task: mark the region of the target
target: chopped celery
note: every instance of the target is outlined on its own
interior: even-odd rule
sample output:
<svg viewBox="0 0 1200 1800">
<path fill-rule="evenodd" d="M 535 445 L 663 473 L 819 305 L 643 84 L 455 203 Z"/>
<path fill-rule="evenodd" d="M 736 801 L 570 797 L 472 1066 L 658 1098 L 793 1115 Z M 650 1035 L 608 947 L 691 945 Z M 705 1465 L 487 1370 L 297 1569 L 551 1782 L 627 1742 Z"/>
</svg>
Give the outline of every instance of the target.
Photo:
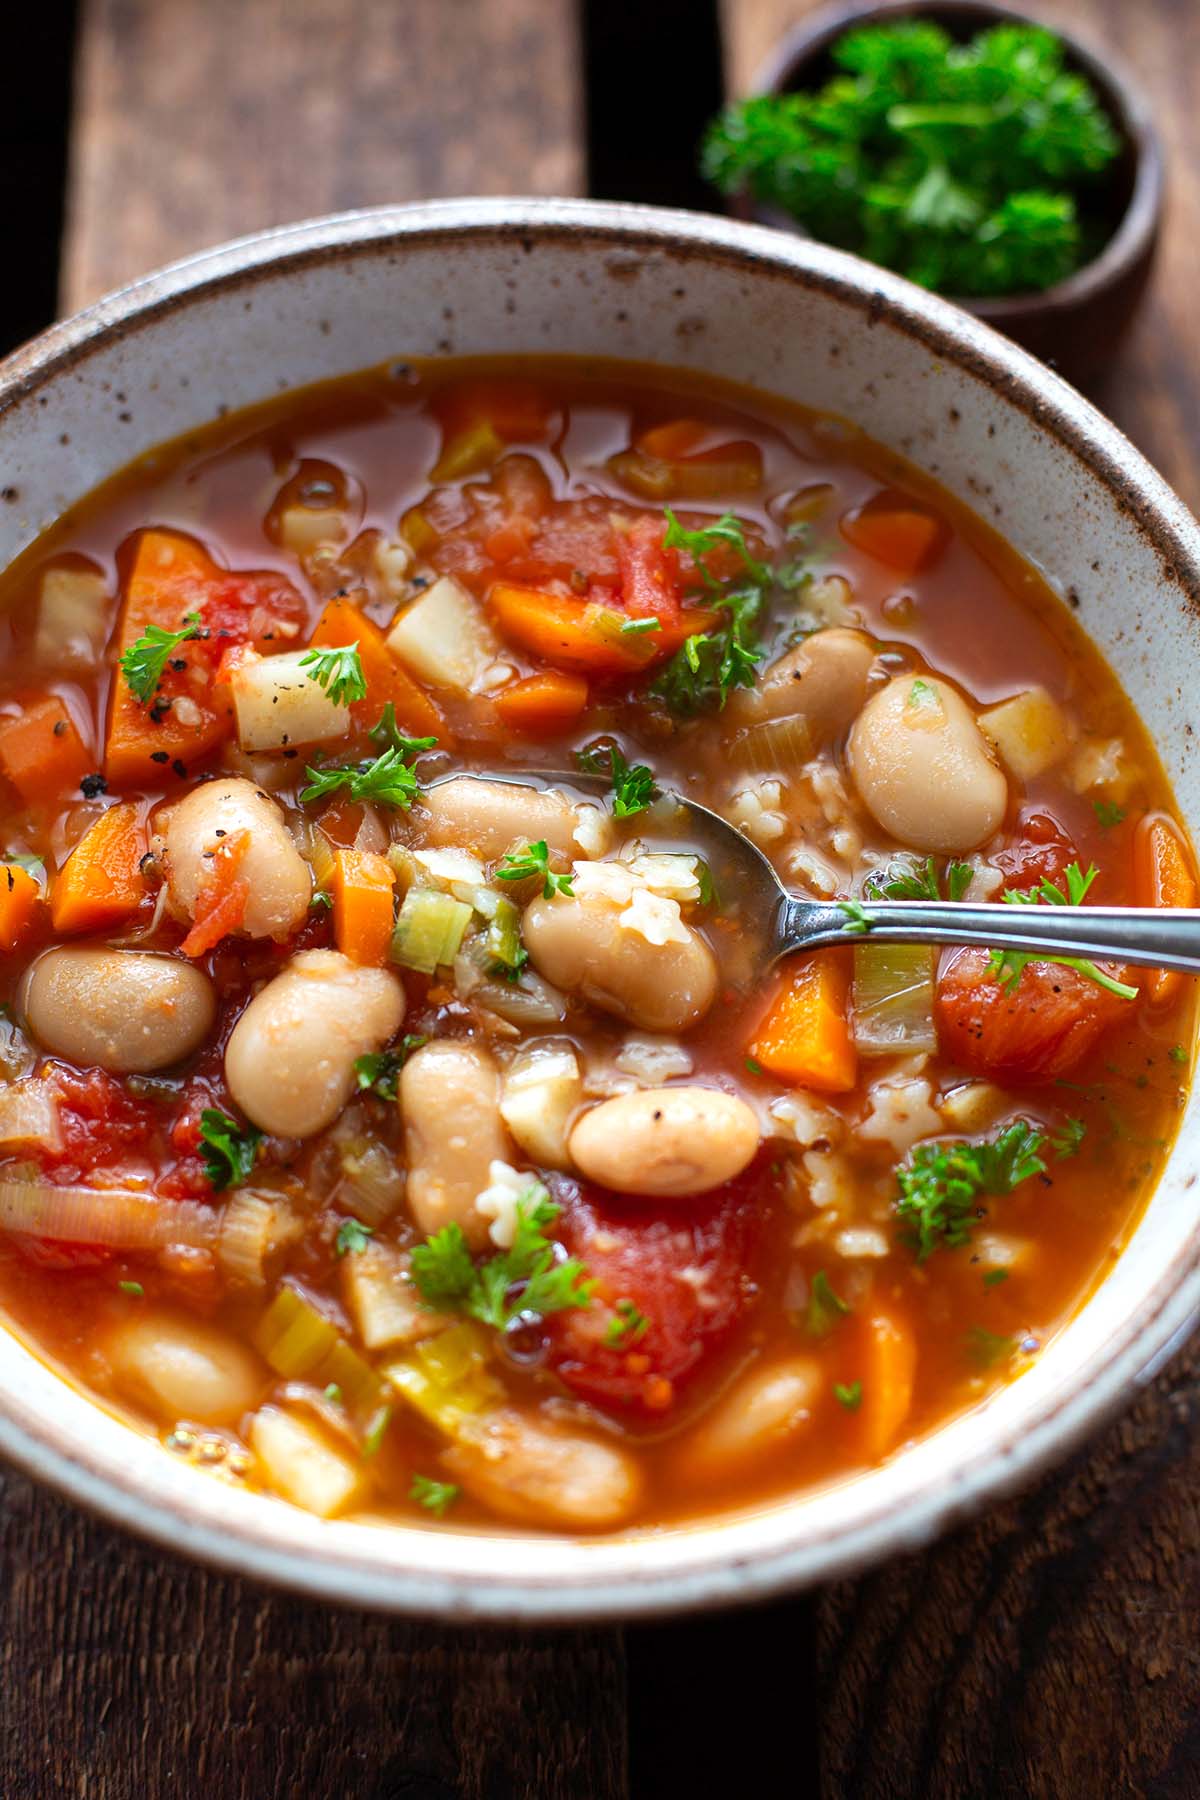
<svg viewBox="0 0 1200 1800">
<path fill-rule="evenodd" d="M 444 443 L 440 456 L 430 475 L 430 482 L 435 484 L 447 483 L 486 469 L 496 462 L 504 452 L 504 443 L 490 421 L 481 420 L 462 429 Z"/>
<path fill-rule="evenodd" d="M 353 1408 L 366 1410 L 378 1406 L 384 1387 L 375 1371 L 344 1338 L 338 1328 L 303 1292 L 288 1283 L 280 1288 L 259 1323 L 253 1341 L 270 1366 L 287 1380 L 305 1380 L 320 1388 L 335 1384 Z"/>
<path fill-rule="evenodd" d="M 937 1050 L 937 1036 L 933 1018 L 934 984 L 934 952 L 929 947 L 866 942 L 854 946 L 853 1037 L 859 1052 L 866 1055 Z"/>
<path fill-rule="evenodd" d="M 502 969 L 516 973 L 522 968 L 528 957 L 521 944 L 519 910 L 511 900 L 501 896 L 486 931 L 484 945 L 489 965 L 500 965 Z"/>
<path fill-rule="evenodd" d="M 652 634 L 649 638 L 626 632 L 628 613 L 596 602 L 585 607 L 582 623 L 587 634 L 596 644 L 617 650 L 625 661 L 631 664 L 647 664 L 655 659 L 658 651 Z"/>
<path fill-rule="evenodd" d="M 313 828 L 308 854 L 315 885 L 318 890 L 327 891 L 336 868 L 336 861 L 334 849 L 328 837 L 318 828 Z"/>
<path fill-rule="evenodd" d="M 392 961 L 427 974 L 433 974 L 438 967 L 452 964 L 472 915 L 471 906 L 439 891 L 422 888 L 410 888 L 401 907 L 391 940 L 390 955 Z"/>
<path fill-rule="evenodd" d="M 406 1356 L 384 1367 L 385 1378 L 424 1419 L 449 1436 L 457 1435 L 466 1419 L 487 1407 L 498 1404 L 503 1397 L 503 1389 L 488 1369 L 488 1337 L 475 1323 L 462 1322 L 413 1347 Z"/>
</svg>

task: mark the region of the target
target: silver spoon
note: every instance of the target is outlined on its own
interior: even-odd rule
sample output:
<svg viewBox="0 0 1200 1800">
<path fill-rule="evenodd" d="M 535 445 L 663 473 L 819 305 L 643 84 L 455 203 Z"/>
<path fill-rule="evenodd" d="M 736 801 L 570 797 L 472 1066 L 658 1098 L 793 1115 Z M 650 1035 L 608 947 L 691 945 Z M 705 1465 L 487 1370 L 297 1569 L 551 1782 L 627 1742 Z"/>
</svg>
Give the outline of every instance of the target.
<svg viewBox="0 0 1200 1800">
<path fill-rule="evenodd" d="M 790 953 L 865 941 L 977 946 L 1139 965 L 1200 975 L 1200 910 L 1086 905 L 1070 906 L 862 899 L 851 902 L 814 900 L 787 890 L 768 859 L 739 830 L 709 808 L 670 792 L 681 813 L 671 828 L 681 847 L 705 857 L 724 911 L 738 917 L 742 928 L 740 948 L 762 972 Z M 510 784 L 605 794 L 611 786 L 607 777 L 557 771 L 526 771 L 481 777 Z"/>
</svg>

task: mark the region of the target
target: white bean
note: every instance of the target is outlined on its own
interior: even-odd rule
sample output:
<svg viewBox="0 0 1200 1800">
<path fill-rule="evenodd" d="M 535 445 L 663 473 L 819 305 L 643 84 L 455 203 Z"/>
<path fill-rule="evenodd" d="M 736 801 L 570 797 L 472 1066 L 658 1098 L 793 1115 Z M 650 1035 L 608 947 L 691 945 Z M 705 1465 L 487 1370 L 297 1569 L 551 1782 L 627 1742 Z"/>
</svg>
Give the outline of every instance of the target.
<svg viewBox="0 0 1200 1800">
<path fill-rule="evenodd" d="M 560 894 L 549 900 L 537 898 L 525 909 L 522 937 L 535 969 L 556 987 L 580 994 L 594 1005 L 648 1031 L 677 1032 L 694 1025 L 711 1007 L 718 991 L 719 973 L 714 955 L 701 935 L 689 926 L 687 942 L 670 941 L 659 946 L 620 923 L 621 909 L 602 896 L 572 897 Z"/>
<path fill-rule="evenodd" d="M 705 1192 L 737 1176 L 751 1162 L 761 1140 L 757 1117 L 746 1101 L 716 1089 L 694 1086 L 669 1086 L 616 1096 L 592 1108 L 576 1123 L 569 1137 L 569 1153 L 583 1176 L 613 1190 L 664 1197 L 683 1197 Z"/>
<path fill-rule="evenodd" d="M 155 953 L 82 945 L 54 947 L 38 958 L 23 977 L 18 1002 L 34 1038 L 43 1048 L 82 1066 L 98 1066 L 115 1073 L 153 1071 L 182 1061 L 200 1046 L 213 1024 L 217 1005 L 212 984 L 201 970 L 180 959 Z"/>
<path fill-rule="evenodd" d="M 241 932 L 251 937 L 270 937 L 281 942 L 293 934 L 304 920 L 312 897 L 312 873 L 291 837 L 278 804 L 250 782 L 235 776 L 202 783 L 161 818 L 161 848 L 172 909 L 177 916 L 192 921 L 215 848 L 226 838 L 245 831 L 249 839 L 237 867 L 237 876 L 247 882 L 249 891 Z"/>
<path fill-rule="evenodd" d="M 487 1415 L 471 1433 L 459 1438 L 441 1459 L 444 1466 L 469 1492 L 502 1515 L 520 1523 L 540 1524 L 567 1530 L 610 1530 L 628 1519 L 641 1500 L 642 1482 L 636 1461 L 617 1446 L 586 1435 L 557 1428 L 515 1409 L 506 1409 Z"/>
<path fill-rule="evenodd" d="M 860 797 L 879 824 L 900 842 L 917 850 L 961 853 L 976 847 L 992 836 L 1004 818 L 1008 796 L 1007 784 L 967 704 L 951 685 L 932 676 L 898 676 L 867 702 L 852 730 L 849 743 L 849 763 Z"/>
<path fill-rule="evenodd" d="M 489 1186 L 489 1167 L 494 1160 L 512 1164 L 516 1156 L 500 1115 L 500 1075 L 490 1053 L 478 1044 L 441 1039 L 419 1048 L 407 1061 L 400 1076 L 399 1097 L 405 1128 L 408 1165 L 407 1203 L 418 1230 L 430 1235 L 453 1221 L 461 1227 L 472 1250 L 488 1244 L 488 1220 L 475 1209 L 475 1198 Z"/>
<path fill-rule="evenodd" d="M 167 1311 L 147 1310 L 123 1323 L 108 1335 L 104 1346 L 114 1382 L 120 1392 L 167 1424 L 185 1420 L 211 1425 L 235 1424 L 255 1403 L 264 1386 L 265 1372 L 252 1352 L 227 1333 L 200 1319 Z"/>
<path fill-rule="evenodd" d="M 426 843 L 433 846 L 452 845 L 468 849 L 487 862 L 500 858 L 515 844 L 546 842 L 549 850 L 568 857 L 601 855 L 610 847 L 612 832 L 608 816 L 598 807 L 580 803 L 558 790 L 547 790 L 462 776 L 438 784 L 425 792 L 422 813 L 413 811 Z"/>
<path fill-rule="evenodd" d="M 225 1077 L 234 1101 L 257 1127 L 283 1137 L 307 1138 L 330 1125 L 347 1101 L 355 1084 L 354 1060 L 381 1049 L 397 1031 L 404 1017 L 405 997 L 400 979 L 389 970 L 359 966 L 335 950 L 302 951 L 249 1002 L 230 1036 L 225 1055 Z"/>
<path fill-rule="evenodd" d="M 751 1369 L 732 1386 L 681 1445 L 681 1461 L 690 1479 L 704 1481 L 737 1471 L 759 1460 L 810 1422 L 822 1392 L 821 1367 L 814 1358 L 797 1357 Z"/>
<path fill-rule="evenodd" d="M 846 730 L 862 708 L 876 651 L 863 632 L 843 627 L 832 627 L 816 632 L 768 668 L 755 690 L 741 690 L 735 715 L 763 721 L 800 715 L 808 723 L 814 750 Z"/>
</svg>

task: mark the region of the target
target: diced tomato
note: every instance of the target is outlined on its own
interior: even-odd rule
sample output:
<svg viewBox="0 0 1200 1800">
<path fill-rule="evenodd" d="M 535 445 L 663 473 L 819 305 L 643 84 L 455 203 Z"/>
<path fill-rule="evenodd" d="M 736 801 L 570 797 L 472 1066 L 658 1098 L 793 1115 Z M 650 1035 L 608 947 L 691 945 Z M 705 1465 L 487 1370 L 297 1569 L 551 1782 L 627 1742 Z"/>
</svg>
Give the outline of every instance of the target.
<svg viewBox="0 0 1200 1800">
<path fill-rule="evenodd" d="M 990 860 L 1004 872 L 1006 888 L 1027 892 L 1046 880 L 1064 890 L 1065 871 L 1070 862 L 1080 860 L 1077 848 L 1069 834 L 1052 814 L 1040 809 L 1024 809 L 1020 815 L 1013 840 Z"/>
<path fill-rule="evenodd" d="M 250 844 L 250 834 L 243 830 L 224 837 L 208 855 L 208 861 L 199 883 L 193 925 L 180 946 L 181 954 L 193 958 L 199 957 L 241 926 L 250 893 L 249 883 L 238 871 Z"/>
<path fill-rule="evenodd" d="M 114 1259 L 117 1252 L 105 1246 L 30 1237 L 22 1233 L 13 1233 L 8 1241 L 33 1267 L 54 1272 L 66 1272 L 100 1268 Z"/>
<path fill-rule="evenodd" d="M 643 1199 L 621 1196 L 565 1180 L 556 1184 L 556 1197 L 564 1206 L 559 1232 L 570 1253 L 584 1263 L 596 1287 L 591 1307 L 567 1311 L 549 1320 L 552 1364 L 569 1388 L 597 1404 L 654 1416 L 670 1408 L 681 1385 L 696 1372 L 703 1359 L 720 1345 L 757 1296 L 749 1271 L 771 1196 L 770 1176 L 758 1166 L 736 1180 L 667 1212 Z M 606 1344 L 625 1324 L 624 1343 Z M 647 1321 L 644 1333 L 636 1328 L 638 1315 Z"/>
<path fill-rule="evenodd" d="M 617 547 L 622 583 L 622 597 L 626 611 L 636 618 L 657 618 L 665 625 L 677 622 L 681 611 L 681 587 L 678 553 L 663 546 L 665 528 L 661 520 L 642 515 L 628 530 L 617 534 Z"/>
<path fill-rule="evenodd" d="M 129 1151 L 145 1151 L 157 1125 L 154 1103 L 133 1098 L 118 1080 L 97 1068 L 83 1073 L 55 1064 L 49 1078 L 54 1088 L 62 1137 L 60 1148 L 40 1147 L 42 1161 L 64 1177 L 66 1171 L 88 1171 L 120 1161 Z"/>
<path fill-rule="evenodd" d="M 1059 1079 L 1076 1067 L 1108 1026 L 1127 1014 L 1131 1002 L 1106 991 L 1072 968 L 1040 960 L 1026 965 L 1015 987 L 1004 988 L 988 974 L 989 951 L 963 948 L 946 956 L 938 980 L 936 1018 L 943 1053 L 969 1070 L 998 1079 Z M 1125 972 L 1105 964 L 1105 972 L 1121 979 Z"/>
</svg>

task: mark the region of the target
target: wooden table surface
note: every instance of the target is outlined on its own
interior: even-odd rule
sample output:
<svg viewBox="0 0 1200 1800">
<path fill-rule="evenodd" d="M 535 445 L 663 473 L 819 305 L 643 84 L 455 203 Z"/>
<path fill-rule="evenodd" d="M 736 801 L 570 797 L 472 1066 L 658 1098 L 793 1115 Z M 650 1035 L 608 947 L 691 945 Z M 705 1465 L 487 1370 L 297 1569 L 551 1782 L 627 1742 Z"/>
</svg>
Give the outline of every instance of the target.
<svg viewBox="0 0 1200 1800">
<path fill-rule="evenodd" d="M 17 1476 L 0 1470 L 0 1800 L 293 1800 L 604 1800 L 725 1792 L 904 1800 L 1200 1797 L 1200 1349 L 1182 1351 L 1113 1428 L 1034 1490 L 927 1552 L 792 1602 L 700 1622 L 557 1633 L 447 1629 L 328 1609 L 171 1561 Z M 586 192 L 697 203 L 689 151 L 720 84 L 718 23 L 730 91 L 742 88 L 801 0 L 668 0 L 638 8 L 616 0 L 79 0 L 60 296 L 65 311 L 174 256 L 242 232 L 337 208 L 466 192 Z M 1094 395 L 1192 505 L 1200 503 L 1200 404 L 1191 325 L 1200 292 L 1200 6 L 1188 0 L 1038 0 L 1041 11 L 1122 52 L 1153 97 L 1171 156 L 1170 219 L 1150 303 Z"/>
</svg>

